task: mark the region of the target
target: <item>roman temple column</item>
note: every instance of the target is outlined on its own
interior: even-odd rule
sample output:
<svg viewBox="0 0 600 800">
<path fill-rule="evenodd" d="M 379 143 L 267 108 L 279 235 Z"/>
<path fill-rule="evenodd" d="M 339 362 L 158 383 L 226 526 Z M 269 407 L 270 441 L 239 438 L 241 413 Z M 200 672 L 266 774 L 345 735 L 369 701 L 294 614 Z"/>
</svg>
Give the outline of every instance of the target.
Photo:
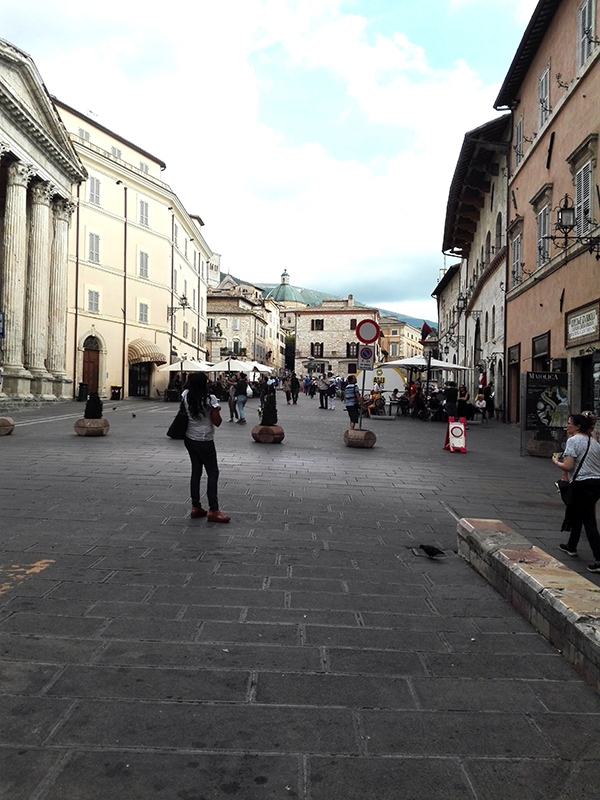
<svg viewBox="0 0 600 800">
<path fill-rule="evenodd" d="M 10 164 L 8 168 L 3 245 L 4 259 L 0 296 L 0 307 L 5 311 L 5 338 L 0 340 L 4 373 L 3 391 L 8 395 L 30 398 L 30 381 L 31 375 L 23 366 L 24 315 L 27 271 L 27 186 L 33 171 L 31 166 L 17 161 Z"/>
<path fill-rule="evenodd" d="M 25 324 L 25 363 L 33 377 L 31 389 L 34 394 L 49 400 L 53 398 L 52 376 L 48 372 L 45 363 L 47 352 L 50 262 L 50 200 L 54 189 L 46 182 L 36 182 L 31 185 L 31 197 L 32 203 L 30 235 L 29 274 L 26 301 Z"/>
<path fill-rule="evenodd" d="M 54 395 L 59 398 L 70 396 L 69 384 L 73 381 L 67 377 L 66 366 L 67 316 L 68 284 L 68 240 L 70 219 L 75 207 L 71 201 L 62 199 L 53 204 L 53 225 L 54 233 L 51 251 L 49 298 L 47 367 L 54 380 Z"/>
</svg>

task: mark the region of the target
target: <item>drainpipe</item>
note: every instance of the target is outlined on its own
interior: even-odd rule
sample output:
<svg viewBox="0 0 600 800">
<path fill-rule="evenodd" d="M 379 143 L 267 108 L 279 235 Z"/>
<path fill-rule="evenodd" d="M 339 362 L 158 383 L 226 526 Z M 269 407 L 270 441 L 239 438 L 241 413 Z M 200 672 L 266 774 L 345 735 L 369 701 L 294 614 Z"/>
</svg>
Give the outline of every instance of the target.
<svg viewBox="0 0 600 800">
<path fill-rule="evenodd" d="M 75 257 L 75 294 L 74 333 L 73 377 L 73 399 L 76 399 L 78 395 L 77 386 L 78 336 L 78 308 L 79 286 L 80 258 L 80 197 L 81 183 L 77 184 L 76 228 Z"/>
<path fill-rule="evenodd" d="M 128 220 L 127 187 L 123 185 L 124 195 L 124 225 L 123 248 L 123 326 L 122 349 L 122 370 L 121 378 L 122 392 L 121 397 L 125 399 L 125 380 L 127 357 L 127 258 Z M 120 184 L 121 180 L 116 182 Z"/>
</svg>

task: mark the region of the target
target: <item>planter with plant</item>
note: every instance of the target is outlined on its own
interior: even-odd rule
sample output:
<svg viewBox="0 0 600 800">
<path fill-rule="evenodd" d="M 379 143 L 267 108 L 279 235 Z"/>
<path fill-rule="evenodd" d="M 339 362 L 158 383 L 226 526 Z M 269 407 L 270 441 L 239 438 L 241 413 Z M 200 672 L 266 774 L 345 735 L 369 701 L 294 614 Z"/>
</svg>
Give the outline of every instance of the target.
<svg viewBox="0 0 600 800">
<path fill-rule="evenodd" d="M 283 428 L 277 424 L 278 418 L 277 414 L 276 393 L 274 387 L 271 387 L 265 397 L 261 420 L 261 424 L 254 426 L 251 431 L 251 435 L 256 442 L 263 443 L 281 443 L 285 435 Z"/>
<path fill-rule="evenodd" d="M 84 417 L 77 420 L 74 427 L 76 434 L 80 436 L 102 436 L 107 434 L 110 426 L 107 420 L 103 418 L 103 404 L 97 392 L 91 392 L 85 406 Z"/>
</svg>

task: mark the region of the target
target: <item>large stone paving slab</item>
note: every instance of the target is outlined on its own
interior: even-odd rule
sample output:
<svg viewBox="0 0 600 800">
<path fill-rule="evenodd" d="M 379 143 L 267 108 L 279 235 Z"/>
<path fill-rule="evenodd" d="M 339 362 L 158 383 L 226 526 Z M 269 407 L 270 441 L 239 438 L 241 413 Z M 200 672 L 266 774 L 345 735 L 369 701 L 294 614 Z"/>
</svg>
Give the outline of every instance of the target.
<svg viewBox="0 0 600 800">
<path fill-rule="evenodd" d="M 184 448 L 163 436 L 173 412 L 162 404 L 125 401 L 111 421 L 111 433 L 91 449 L 77 439 L 63 409 L 21 412 L 17 431 L 1 447 L 5 479 L 0 496 L 0 798 L 10 800 L 103 800 L 297 797 L 303 800 L 477 800 L 597 797 L 599 696 L 456 553 L 456 516 L 499 517 L 547 550 L 558 543 L 561 514 L 547 461 L 518 457 L 518 432 L 501 424 L 469 430 L 467 455 L 443 452 L 444 426 L 393 419 L 372 451 L 360 452 L 343 447 L 344 413 L 323 415 L 303 396 L 298 407 L 279 407 L 287 439 L 277 448 L 254 444 L 242 426 L 224 426 L 217 432 L 221 505 L 233 518 L 227 527 L 189 519 L 189 468 Z M 445 549 L 447 557 L 432 563 L 418 548 L 426 542 Z"/>
</svg>

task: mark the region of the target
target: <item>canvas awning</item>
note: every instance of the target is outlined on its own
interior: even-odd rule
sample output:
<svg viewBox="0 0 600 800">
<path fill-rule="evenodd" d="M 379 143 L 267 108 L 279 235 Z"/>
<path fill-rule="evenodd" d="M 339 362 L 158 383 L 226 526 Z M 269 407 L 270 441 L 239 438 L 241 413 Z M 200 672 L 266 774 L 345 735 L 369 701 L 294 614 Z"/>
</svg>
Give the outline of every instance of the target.
<svg viewBox="0 0 600 800">
<path fill-rule="evenodd" d="M 163 364 L 167 363 L 167 359 L 165 355 L 156 344 L 144 339 L 137 339 L 130 342 L 128 346 L 128 363 L 132 364 L 148 362 L 152 362 L 158 364 Z"/>
</svg>

